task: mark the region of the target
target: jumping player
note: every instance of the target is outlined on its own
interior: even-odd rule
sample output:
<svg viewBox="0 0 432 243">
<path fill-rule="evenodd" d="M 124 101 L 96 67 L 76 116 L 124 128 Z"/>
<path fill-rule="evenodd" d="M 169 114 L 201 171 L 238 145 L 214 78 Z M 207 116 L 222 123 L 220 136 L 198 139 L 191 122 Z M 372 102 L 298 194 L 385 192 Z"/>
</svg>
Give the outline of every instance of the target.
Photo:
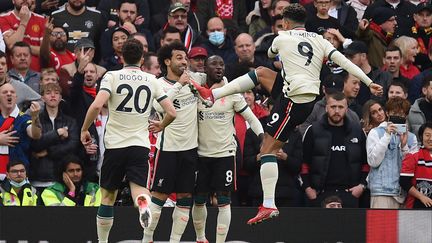
<svg viewBox="0 0 432 243">
<path fill-rule="evenodd" d="M 283 14 L 284 20 L 283 24 L 286 31 L 280 31 L 268 51 L 268 57 L 273 58 L 279 55 L 283 68 L 279 74 L 265 67 L 260 67 L 236 79 L 222 87 L 210 90 L 191 80 L 203 100 L 207 100 L 207 105 L 211 106 L 215 100 L 236 93 L 245 92 L 260 84 L 269 92 L 276 101 L 268 122 L 266 126 L 266 132 L 260 152 L 261 156 L 261 176 L 263 191 L 263 204 L 259 207 L 258 214 L 246 223 L 255 224 L 267 219 L 278 216 L 279 212 L 274 201 L 275 188 L 278 177 L 278 171 L 276 153 L 286 142 L 290 132 L 298 125 L 304 122 L 312 110 L 315 98 L 319 93 L 320 82 L 319 75 L 324 59 L 331 60 L 364 82 L 374 95 L 382 95 L 382 87 L 371 80 L 362 70 L 352 63 L 339 52 L 326 40 L 322 36 L 315 33 L 305 31 L 306 12 L 303 6 L 299 4 L 291 4 L 285 8 Z"/>
<path fill-rule="evenodd" d="M 104 243 L 108 241 L 109 232 L 113 224 L 113 205 L 122 181 L 125 176 L 130 183 L 132 197 L 139 210 L 139 220 L 143 228 L 147 227 L 151 222 L 151 213 L 149 209 L 150 197 L 148 172 L 148 157 L 150 145 L 148 131 L 156 132 L 161 131 L 175 119 L 176 113 L 173 104 L 167 97 L 155 76 L 141 71 L 140 67 L 143 61 L 143 46 L 138 40 L 132 39 L 125 42 L 122 51 L 125 65 L 123 69 L 106 73 L 102 79 L 100 89 L 94 101 L 89 108 L 81 130 L 81 140 L 84 145 L 90 144 L 92 139 L 88 129 L 99 113 L 105 103 L 108 102 L 109 116 L 104 137 L 105 147 L 104 159 L 101 171 L 100 183 L 102 200 L 98 210 L 96 219 L 98 239 L 99 243 Z M 165 115 L 162 121 L 148 121 L 154 99 L 164 108 Z"/>
</svg>

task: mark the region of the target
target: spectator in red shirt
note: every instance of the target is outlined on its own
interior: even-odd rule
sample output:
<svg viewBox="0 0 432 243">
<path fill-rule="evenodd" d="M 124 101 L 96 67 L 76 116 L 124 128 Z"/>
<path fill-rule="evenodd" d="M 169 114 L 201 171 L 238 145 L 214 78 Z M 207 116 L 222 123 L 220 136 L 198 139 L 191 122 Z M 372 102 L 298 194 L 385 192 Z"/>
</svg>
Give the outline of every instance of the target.
<svg viewBox="0 0 432 243">
<path fill-rule="evenodd" d="M 420 127 L 418 134 L 423 147 L 417 152 L 412 154 L 408 154 L 402 162 L 402 166 L 400 176 L 400 183 L 403 189 L 408 192 L 408 197 L 406 203 L 406 208 L 431 208 L 432 206 L 432 164 L 432 122 L 427 122 Z"/>
<path fill-rule="evenodd" d="M 66 49 L 68 37 L 68 32 L 63 27 L 59 26 L 54 26 L 51 21 L 46 24 L 46 27 L 40 50 L 40 62 L 41 68 L 45 68 L 52 67 L 59 73 L 62 66 L 74 62 L 76 58 L 74 53 Z"/>
<path fill-rule="evenodd" d="M 31 48 L 32 59 L 30 68 L 35 71 L 40 71 L 39 58 L 39 51 L 45 27 L 45 23 L 46 21 L 44 17 L 31 11 L 34 7 L 35 0 L 14 0 L 14 10 L 8 12 L 0 16 L 0 27 L 4 37 L 4 40 L 8 49 L 11 49 L 16 42 L 23 41 L 29 44 Z"/>
</svg>

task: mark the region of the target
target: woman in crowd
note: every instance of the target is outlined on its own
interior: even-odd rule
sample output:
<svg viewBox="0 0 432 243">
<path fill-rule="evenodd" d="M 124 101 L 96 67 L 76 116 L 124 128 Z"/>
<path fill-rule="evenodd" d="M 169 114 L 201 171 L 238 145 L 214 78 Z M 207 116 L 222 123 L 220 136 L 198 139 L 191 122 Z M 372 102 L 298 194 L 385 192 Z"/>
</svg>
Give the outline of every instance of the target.
<svg viewBox="0 0 432 243">
<path fill-rule="evenodd" d="M 368 100 L 363 106 L 363 117 L 361 121 L 362 123 L 363 130 L 364 130 L 366 134 L 368 134 L 370 130 L 376 127 L 380 124 L 385 121 L 387 117 L 386 116 L 384 108 L 378 101 L 374 100 Z"/>
<path fill-rule="evenodd" d="M 418 44 L 417 40 L 411 37 L 403 36 L 400 37 L 394 40 L 394 45 L 395 45 L 401 49 L 402 55 L 402 63 L 400 67 L 400 73 L 405 77 L 409 79 L 411 79 L 415 76 L 420 73 L 420 70 L 414 65 L 415 59 L 418 53 Z"/>
</svg>

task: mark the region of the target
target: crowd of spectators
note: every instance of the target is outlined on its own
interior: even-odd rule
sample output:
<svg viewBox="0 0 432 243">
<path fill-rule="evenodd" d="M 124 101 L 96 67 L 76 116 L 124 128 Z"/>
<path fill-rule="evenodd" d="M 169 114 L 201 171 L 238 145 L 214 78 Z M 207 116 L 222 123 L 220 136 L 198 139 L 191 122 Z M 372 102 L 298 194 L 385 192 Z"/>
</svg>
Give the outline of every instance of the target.
<svg viewBox="0 0 432 243">
<path fill-rule="evenodd" d="M 271 59 L 266 56 L 273 40 L 283 28 L 282 10 L 291 3 L 299 2 L 305 6 L 308 14 L 305 30 L 320 34 L 372 79 L 384 87 L 384 96 L 375 98 L 364 84 L 329 60 L 325 60 L 321 75 L 322 92 L 306 122 L 298 127 L 278 154 L 279 178 L 276 190 L 277 206 L 322 206 L 332 202 L 348 207 L 381 208 L 432 207 L 432 6 L 429 1 L 405 0 L 157 0 L 2 0 L 0 20 L 0 173 L 0 205 L 95 206 L 100 205 L 100 191 L 97 184 L 104 151 L 103 135 L 108 113 L 105 107 L 89 129 L 93 139 L 92 145 L 83 146 L 79 141 L 79 133 L 84 117 L 98 90 L 98 83 L 105 72 L 122 69 L 122 45 L 129 37 L 141 41 L 146 52 L 141 69 L 158 77 L 166 76 L 167 70 L 161 69 L 157 54 L 160 47 L 178 41 L 182 42 L 188 51 L 189 71 L 205 73 L 205 60 L 214 55 L 221 56 L 226 66 L 225 76 L 230 81 L 259 66 L 264 66 L 279 72 L 283 66 L 278 58 Z M 251 130 L 247 122 L 238 114 L 235 118 L 237 149 L 237 190 L 232 197 L 234 206 L 257 206 L 262 195 L 259 168 L 259 139 Z M 248 105 L 262 123 L 271 122 L 272 117 L 268 117 L 273 103 L 269 94 L 259 87 L 243 94 Z M 129 205 L 131 201 L 127 187 L 118 195 L 118 205 Z"/>
</svg>

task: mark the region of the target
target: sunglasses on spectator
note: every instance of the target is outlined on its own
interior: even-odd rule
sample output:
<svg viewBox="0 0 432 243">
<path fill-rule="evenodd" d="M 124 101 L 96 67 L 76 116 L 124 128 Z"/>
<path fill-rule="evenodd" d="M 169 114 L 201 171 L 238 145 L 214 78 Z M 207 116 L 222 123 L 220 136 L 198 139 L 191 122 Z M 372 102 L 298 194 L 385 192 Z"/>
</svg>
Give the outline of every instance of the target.
<svg viewBox="0 0 432 243">
<path fill-rule="evenodd" d="M 51 36 L 56 37 L 62 37 L 66 36 L 66 33 L 64 32 L 51 32 Z"/>
</svg>

